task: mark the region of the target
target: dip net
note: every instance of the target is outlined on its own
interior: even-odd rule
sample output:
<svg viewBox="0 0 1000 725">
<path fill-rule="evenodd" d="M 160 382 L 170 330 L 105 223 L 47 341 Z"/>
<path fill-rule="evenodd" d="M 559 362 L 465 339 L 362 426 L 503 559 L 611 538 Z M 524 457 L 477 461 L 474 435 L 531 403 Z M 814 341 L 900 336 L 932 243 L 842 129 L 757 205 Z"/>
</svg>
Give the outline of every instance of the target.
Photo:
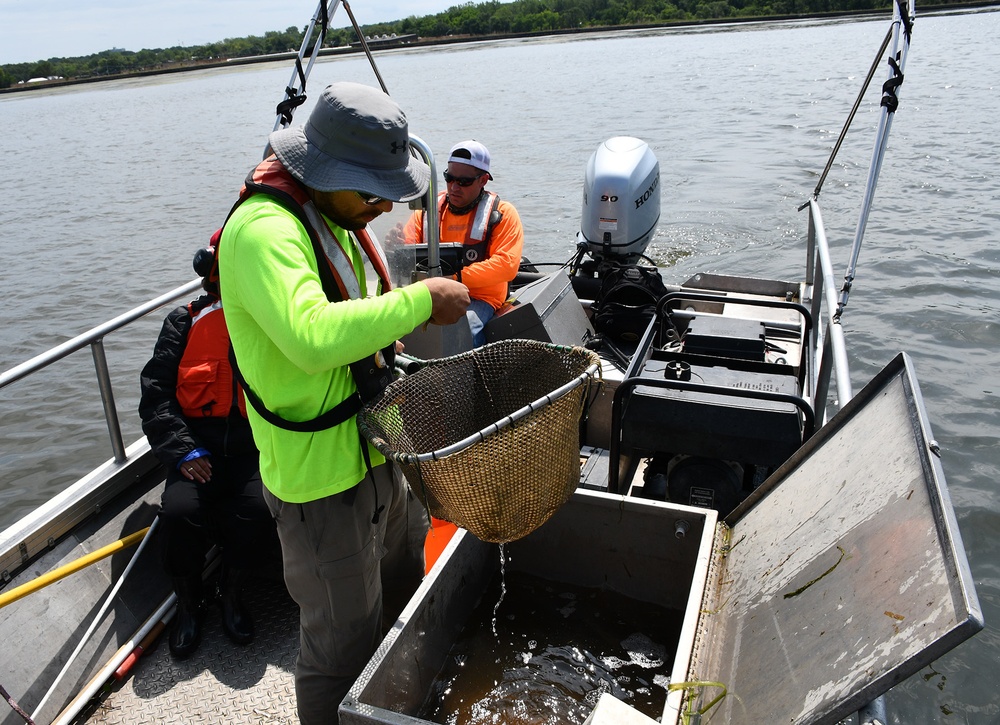
<svg viewBox="0 0 1000 725">
<path fill-rule="evenodd" d="M 580 426 L 592 385 L 601 368 L 597 354 L 584 348 L 561 346 L 530 340 L 503 340 L 451 357 L 428 361 L 416 372 L 395 380 L 378 400 L 368 404 L 357 416 L 360 431 L 381 453 L 401 467 L 415 493 L 432 516 L 452 522 L 486 542 L 503 543 L 523 537 L 545 522 L 572 495 L 580 480 Z"/>
</svg>

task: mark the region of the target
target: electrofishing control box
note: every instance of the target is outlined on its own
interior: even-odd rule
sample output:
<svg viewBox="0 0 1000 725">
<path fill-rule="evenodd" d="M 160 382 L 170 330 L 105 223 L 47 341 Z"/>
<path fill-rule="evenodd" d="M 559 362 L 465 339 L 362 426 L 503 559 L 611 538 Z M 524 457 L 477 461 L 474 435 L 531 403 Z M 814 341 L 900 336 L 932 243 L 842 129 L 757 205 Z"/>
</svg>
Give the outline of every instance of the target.
<svg viewBox="0 0 1000 725">
<path fill-rule="evenodd" d="M 902 353 L 736 509 L 721 519 L 715 510 L 579 488 L 539 529 L 502 547 L 506 574 L 520 572 L 552 582 L 613 592 L 678 614 L 681 624 L 676 641 L 660 642 L 667 654 L 650 678 L 663 683 L 691 683 L 666 693 L 661 723 L 673 725 L 688 721 L 692 712 L 710 710 L 712 723 L 782 722 L 835 724 L 983 628 L 982 616 L 915 377 Z M 502 551 L 459 529 L 339 708 L 342 725 L 431 722 L 419 718 L 453 646 L 499 568 Z M 467 669 L 477 668 L 476 652 L 462 651 Z M 619 722 L 646 722 L 642 714 Z M 495 626 L 505 626 L 502 605 Z M 584 464 L 587 477 L 600 467 Z M 596 709 L 588 722 L 602 721 Z M 581 692 L 595 684 L 581 682 Z"/>
<path fill-rule="evenodd" d="M 515 291 L 508 302 L 485 327 L 487 342 L 493 342 L 504 339 L 530 339 L 572 346 L 582 345 L 585 339 L 593 330 L 573 289 L 570 277 L 558 270 Z"/>
</svg>

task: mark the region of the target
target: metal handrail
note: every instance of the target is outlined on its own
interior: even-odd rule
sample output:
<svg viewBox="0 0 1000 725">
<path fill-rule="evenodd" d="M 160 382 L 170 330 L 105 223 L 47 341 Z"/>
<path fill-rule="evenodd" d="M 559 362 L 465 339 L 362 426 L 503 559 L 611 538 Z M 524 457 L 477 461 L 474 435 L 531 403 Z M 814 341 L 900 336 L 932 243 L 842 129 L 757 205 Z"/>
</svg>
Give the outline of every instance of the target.
<svg viewBox="0 0 1000 725">
<path fill-rule="evenodd" d="M 844 333 L 841 321 L 853 283 L 861 246 L 885 152 L 895 110 L 895 103 L 887 101 L 886 95 L 894 96 L 901 83 L 910 44 L 910 35 L 915 16 L 915 0 L 907 0 L 905 13 L 902 0 L 895 0 L 891 28 L 887 38 L 890 42 L 890 74 L 883 91 L 880 117 L 860 216 L 856 228 L 848 268 L 839 295 L 835 288 L 827 238 L 818 201 L 819 185 L 808 203 L 809 211 L 807 281 L 812 281 L 812 272 L 815 268 L 814 253 L 820 264 L 820 278 L 816 283 L 813 311 L 818 312 L 825 306 L 825 325 L 816 325 L 815 355 L 816 387 L 815 406 L 820 410 L 820 394 L 825 401 L 831 373 L 835 373 L 838 393 L 837 405 L 842 409 L 853 397 Z M 883 694 L 861 708 L 857 713 L 859 725 L 867 725 L 886 722 L 886 706 Z M 884 43 L 879 55 L 886 50 Z"/>
<path fill-rule="evenodd" d="M 827 237 L 818 200 L 813 198 L 808 201 L 809 217 L 809 246 L 819 264 L 819 279 L 816 284 L 813 312 L 816 316 L 813 369 L 817 377 L 813 384 L 814 405 L 818 417 L 821 410 L 825 410 L 825 399 L 832 374 L 836 381 L 838 407 L 845 405 L 853 396 L 846 342 L 841 319 L 837 314 L 837 291 L 834 279 L 834 271 Z M 809 266 L 813 266 L 812 259 Z"/>
<path fill-rule="evenodd" d="M 104 408 L 105 419 L 108 427 L 115 463 L 122 463 L 127 459 L 126 450 L 122 436 L 117 410 L 115 406 L 109 370 L 104 352 L 103 339 L 106 335 L 122 328 L 169 303 L 190 294 L 202 286 L 200 277 L 155 298 L 77 336 L 0 374 L 0 391 L 15 382 L 41 370 L 84 347 L 90 346 L 93 354 L 98 383 Z"/>
<path fill-rule="evenodd" d="M 911 28 L 915 18 L 915 0 L 895 0 L 890 28 L 862 91 L 867 87 L 878 61 L 888 47 L 890 71 L 883 91 L 879 122 L 865 187 L 861 213 L 856 227 L 848 268 L 839 292 L 835 285 L 829 247 L 818 201 L 822 178 L 811 199 L 799 208 L 809 208 L 809 218 L 806 285 L 814 284 L 812 306 L 814 318 L 818 320 L 825 302 L 824 325 L 817 324 L 814 330 L 815 365 L 816 379 L 811 381 L 818 410 L 820 400 L 825 399 L 832 374 L 836 376 L 838 408 L 846 405 L 853 396 L 845 339 L 841 319 L 852 287 L 861 246 L 881 168 L 895 111 L 896 94 L 901 85 L 910 43 Z M 836 153 L 836 148 L 823 173 L 824 179 Z M 853 109 L 841 136 L 846 133 L 854 113 Z M 819 278 L 814 280 L 817 260 L 819 264 Z"/>
<path fill-rule="evenodd" d="M 438 216 L 439 212 L 437 200 L 438 193 L 436 164 L 433 153 L 428 145 L 421 138 L 410 134 L 410 145 L 430 168 L 430 179 L 428 188 L 423 197 L 424 210 L 423 219 L 423 238 L 427 244 L 428 256 L 427 266 L 430 276 L 438 276 L 442 275 L 440 260 L 439 221 Z"/>
</svg>

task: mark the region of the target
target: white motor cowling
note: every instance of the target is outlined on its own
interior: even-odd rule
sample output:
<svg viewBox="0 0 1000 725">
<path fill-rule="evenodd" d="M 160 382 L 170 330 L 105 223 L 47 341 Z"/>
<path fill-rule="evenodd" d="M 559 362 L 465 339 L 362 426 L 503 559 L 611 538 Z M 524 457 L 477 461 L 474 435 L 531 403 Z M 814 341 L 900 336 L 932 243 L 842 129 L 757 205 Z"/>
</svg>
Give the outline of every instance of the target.
<svg viewBox="0 0 1000 725">
<path fill-rule="evenodd" d="M 612 261 L 627 264 L 637 264 L 653 236 L 660 217 L 659 164 L 648 144 L 638 138 L 621 136 L 605 140 L 592 155 L 588 163 L 583 194 L 582 217 L 580 234 L 590 256 L 599 261 Z"/>
</svg>

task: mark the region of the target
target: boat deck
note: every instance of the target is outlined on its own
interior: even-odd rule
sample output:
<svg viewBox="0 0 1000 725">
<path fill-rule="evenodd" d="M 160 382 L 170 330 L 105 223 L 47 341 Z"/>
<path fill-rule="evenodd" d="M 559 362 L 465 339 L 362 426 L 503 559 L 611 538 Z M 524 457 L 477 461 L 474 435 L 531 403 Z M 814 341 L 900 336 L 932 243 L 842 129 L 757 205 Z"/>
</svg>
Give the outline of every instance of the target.
<svg viewBox="0 0 1000 725">
<path fill-rule="evenodd" d="M 266 580 L 255 590 L 245 596 L 254 618 L 256 633 L 254 641 L 243 648 L 230 642 L 222 630 L 220 609 L 214 603 L 209 607 L 200 647 L 188 660 L 178 661 L 171 656 L 167 642 L 167 630 L 158 639 L 153 649 L 144 653 L 128 676 L 113 685 L 99 703 L 82 713 L 76 722 L 138 725 L 144 723 L 295 723 L 294 667 L 298 646 L 298 609 L 280 582 Z"/>
</svg>

